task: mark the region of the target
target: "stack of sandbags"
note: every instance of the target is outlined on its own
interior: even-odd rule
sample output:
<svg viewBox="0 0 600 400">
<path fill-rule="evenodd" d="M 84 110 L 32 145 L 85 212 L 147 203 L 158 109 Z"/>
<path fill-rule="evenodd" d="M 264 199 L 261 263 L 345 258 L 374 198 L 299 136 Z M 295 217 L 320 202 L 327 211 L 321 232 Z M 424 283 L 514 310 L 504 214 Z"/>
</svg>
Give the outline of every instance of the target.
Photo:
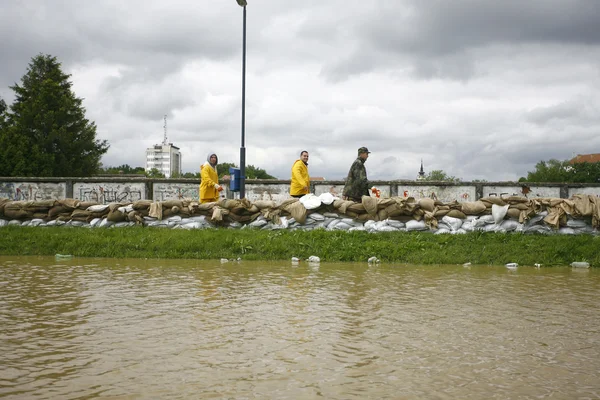
<svg viewBox="0 0 600 400">
<path fill-rule="evenodd" d="M 51 208 L 55 205 L 56 201 L 54 200 L 48 200 L 44 201 L 21 201 L 3 202 L 3 214 L 4 218 L 12 220 L 26 220 L 37 219 L 48 220 L 49 216 L 48 214 Z"/>
</svg>

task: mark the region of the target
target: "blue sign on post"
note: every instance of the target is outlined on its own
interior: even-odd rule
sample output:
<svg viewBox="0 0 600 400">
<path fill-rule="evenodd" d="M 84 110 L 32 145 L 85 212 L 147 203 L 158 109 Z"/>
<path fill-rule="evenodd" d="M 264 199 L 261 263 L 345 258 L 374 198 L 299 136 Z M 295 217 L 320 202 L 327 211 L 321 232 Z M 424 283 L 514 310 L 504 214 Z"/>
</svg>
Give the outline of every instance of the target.
<svg viewBox="0 0 600 400">
<path fill-rule="evenodd" d="M 240 184 L 241 178 L 240 169 L 238 168 L 230 167 L 229 169 L 230 177 L 230 181 L 229 190 L 235 192 L 240 191 Z"/>
</svg>

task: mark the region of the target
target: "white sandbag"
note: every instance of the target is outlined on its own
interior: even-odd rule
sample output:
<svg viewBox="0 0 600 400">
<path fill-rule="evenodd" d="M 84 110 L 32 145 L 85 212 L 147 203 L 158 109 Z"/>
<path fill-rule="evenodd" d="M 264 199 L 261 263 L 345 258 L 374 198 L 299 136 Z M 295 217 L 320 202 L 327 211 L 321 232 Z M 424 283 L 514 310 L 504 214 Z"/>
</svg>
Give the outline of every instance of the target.
<svg viewBox="0 0 600 400">
<path fill-rule="evenodd" d="M 359 227 L 352 227 L 347 231 L 365 231 L 367 230 L 363 227 L 365 226 L 361 226 Z"/>
<path fill-rule="evenodd" d="M 330 212 L 326 212 L 322 214 L 324 217 L 333 218 L 340 218 L 340 215 L 336 213 Z"/>
<path fill-rule="evenodd" d="M 356 221 L 351 218 L 342 218 L 341 221 L 351 226 L 361 226 L 364 225 L 360 222 Z"/>
<path fill-rule="evenodd" d="M 192 222 L 190 222 L 179 226 L 183 229 L 189 230 L 194 229 L 201 229 L 206 225 L 200 222 L 194 221 Z"/>
<path fill-rule="evenodd" d="M 579 228 L 586 227 L 588 224 L 585 220 L 581 219 L 577 219 L 569 218 L 567 220 L 567 227 L 575 228 Z"/>
<path fill-rule="evenodd" d="M 31 220 L 30 226 L 39 226 L 40 224 L 44 224 L 44 220 L 42 219 L 38 219 L 36 218 Z"/>
<path fill-rule="evenodd" d="M 263 226 L 267 225 L 268 222 L 264 219 L 257 218 L 256 220 L 249 224 L 250 227 L 259 228 L 263 227 Z"/>
<path fill-rule="evenodd" d="M 97 205 L 93 205 L 86 208 L 87 211 L 94 212 L 101 212 L 107 209 L 110 206 L 107 204 L 99 204 Z"/>
<path fill-rule="evenodd" d="M 229 228 L 236 229 L 238 229 L 242 227 L 242 224 L 240 222 L 236 221 L 229 223 Z M 287 228 L 287 225 L 286 226 Z"/>
<path fill-rule="evenodd" d="M 0 219 L 0 227 L 3 227 L 8 225 L 8 221 Z"/>
<path fill-rule="evenodd" d="M 134 222 L 130 222 L 124 221 L 123 222 L 119 222 L 114 224 L 112 227 L 117 228 L 127 227 L 132 226 L 133 223 L 134 225 Z M 75 222 L 74 220 L 73 222 Z"/>
<path fill-rule="evenodd" d="M 434 233 L 435 235 L 442 234 L 449 234 L 451 233 L 450 229 L 443 228 L 441 229 L 437 229 Z"/>
<path fill-rule="evenodd" d="M 321 199 L 313 194 L 308 194 L 303 196 L 298 200 L 304 205 L 304 207 L 308 210 L 315 209 L 321 206 Z"/>
<path fill-rule="evenodd" d="M 549 227 L 542 225 L 535 225 L 529 226 L 525 225 L 523 229 L 523 232 L 528 233 L 540 233 L 547 234 L 551 232 L 551 230 Z"/>
<path fill-rule="evenodd" d="M 518 221 L 512 220 L 504 220 L 499 224 L 502 229 L 507 232 L 515 231 L 519 225 L 521 225 Z"/>
<path fill-rule="evenodd" d="M 492 215 L 495 223 L 498 224 L 503 220 L 506 215 L 507 211 L 508 211 L 509 205 L 501 206 L 495 205 L 497 204 L 492 204 Z"/>
<path fill-rule="evenodd" d="M 340 219 L 338 218 L 326 218 L 324 219 L 326 220 L 322 221 L 324 226 L 327 227 L 332 223 L 335 221 L 340 221 Z"/>
<path fill-rule="evenodd" d="M 342 221 L 339 221 L 333 228 L 329 228 L 328 226 L 328 230 L 348 230 L 354 226 L 347 224 Z"/>
<path fill-rule="evenodd" d="M 123 213 L 126 214 L 131 213 L 129 212 L 134 211 L 133 206 L 133 204 L 128 204 L 130 205 L 118 207 L 118 210 Z"/>
<path fill-rule="evenodd" d="M 22 226 L 22 222 L 18 220 L 12 220 L 8 222 L 8 225 L 11 226 Z"/>
<path fill-rule="evenodd" d="M 397 230 L 399 229 L 389 225 L 384 225 L 376 228 L 376 231 L 379 232 L 388 232 L 399 231 Z"/>
<path fill-rule="evenodd" d="M 325 218 L 322 214 L 316 213 L 312 213 L 307 216 L 307 219 L 311 219 L 318 222 L 320 221 L 324 221 L 325 219 Z"/>
<path fill-rule="evenodd" d="M 405 224 L 406 226 L 407 231 L 420 231 L 427 230 L 429 229 L 423 220 L 419 221 L 414 220 L 410 220 Z"/>
<path fill-rule="evenodd" d="M 405 226 L 405 224 L 401 221 L 394 220 L 390 219 L 386 219 L 385 221 L 387 225 L 394 227 L 398 229 L 406 227 Z"/>
<path fill-rule="evenodd" d="M 527 228 L 528 227 L 533 225 L 536 224 L 541 221 L 548 215 L 547 211 L 542 211 L 529 219 L 526 223 Z"/>
<path fill-rule="evenodd" d="M 573 228 L 567 227 L 563 227 L 558 230 L 559 235 L 560 234 L 567 235 L 575 235 L 576 233 L 576 232 Z"/>
<path fill-rule="evenodd" d="M 461 224 L 461 229 L 465 230 L 467 232 L 473 232 L 475 230 L 471 222 L 463 222 L 462 226 Z"/>
<path fill-rule="evenodd" d="M 456 231 L 457 230 L 461 227 L 463 222 L 461 219 L 453 217 L 445 216 L 442 218 L 442 222 L 446 224 L 450 227 L 452 231 Z"/>
<path fill-rule="evenodd" d="M 364 228 L 367 229 L 373 229 L 377 222 L 373 220 L 369 220 L 364 223 Z"/>
<path fill-rule="evenodd" d="M 452 231 L 451 234 L 466 234 L 467 232 L 467 231 L 461 228 L 455 231 Z"/>
<path fill-rule="evenodd" d="M 319 197 L 321 203 L 328 205 L 332 204 L 334 201 L 334 196 L 330 193 L 322 193 Z"/>
<path fill-rule="evenodd" d="M 492 215 L 485 215 L 480 217 L 473 220 L 472 221 L 472 226 L 475 228 L 479 228 L 489 224 L 493 224 L 495 223 L 494 218 Z"/>
<path fill-rule="evenodd" d="M 173 222 L 177 222 L 177 223 L 181 222 L 182 218 L 181 216 L 177 215 L 167 218 L 166 220 L 168 223 Z"/>
</svg>

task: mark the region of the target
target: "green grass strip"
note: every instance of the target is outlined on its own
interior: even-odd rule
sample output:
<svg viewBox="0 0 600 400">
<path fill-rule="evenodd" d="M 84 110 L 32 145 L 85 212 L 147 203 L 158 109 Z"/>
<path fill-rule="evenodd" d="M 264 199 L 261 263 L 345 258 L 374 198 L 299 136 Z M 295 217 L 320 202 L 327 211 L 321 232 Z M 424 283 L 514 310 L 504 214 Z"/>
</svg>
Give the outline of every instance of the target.
<svg viewBox="0 0 600 400">
<path fill-rule="evenodd" d="M 309 231 L 278 231 L 218 229 L 190 230 L 140 227 L 114 228 L 26 227 L 9 226 L 0 229 L 0 255 L 45 255 L 66 254 L 83 257 L 199 259 L 239 258 L 250 260 L 288 260 L 292 257 L 307 258 L 312 255 L 319 256 L 322 261 L 359 261 L 364 262 L 370 257 L 375 256 L 383 262 L 394 262 L 414 264 L 460 264 L 469 262 L 473 264 L 500 265 L 511 262 L 527 265 L 541 264 L 545 266 L 567 265 L 574 261 L 587 261 L 593 266 L 600 266 L 600 237 L 591 235 L 550 235 L 507 233 L 490 233 L 476 232 L 463 235 L 434 235 L 430 233 L 408 232 L 384 232 L 378 233 L 313 230 Z"/>
</svg>

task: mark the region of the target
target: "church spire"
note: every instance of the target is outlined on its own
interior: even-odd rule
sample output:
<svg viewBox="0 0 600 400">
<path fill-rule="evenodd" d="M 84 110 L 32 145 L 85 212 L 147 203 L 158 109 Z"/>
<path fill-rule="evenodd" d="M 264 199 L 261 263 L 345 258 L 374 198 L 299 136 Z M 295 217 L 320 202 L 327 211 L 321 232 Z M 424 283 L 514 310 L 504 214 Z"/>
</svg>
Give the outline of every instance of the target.
<svg viewBox="0 0 600 400">
<path fill-rule="evenodd" d="M 417 180 L 421 180 L 425 179 L 425 174 L 423 166 L 423 161 L 421 158 L 421 164 L 419 174 L 418 172 Z"/>
</svg>

